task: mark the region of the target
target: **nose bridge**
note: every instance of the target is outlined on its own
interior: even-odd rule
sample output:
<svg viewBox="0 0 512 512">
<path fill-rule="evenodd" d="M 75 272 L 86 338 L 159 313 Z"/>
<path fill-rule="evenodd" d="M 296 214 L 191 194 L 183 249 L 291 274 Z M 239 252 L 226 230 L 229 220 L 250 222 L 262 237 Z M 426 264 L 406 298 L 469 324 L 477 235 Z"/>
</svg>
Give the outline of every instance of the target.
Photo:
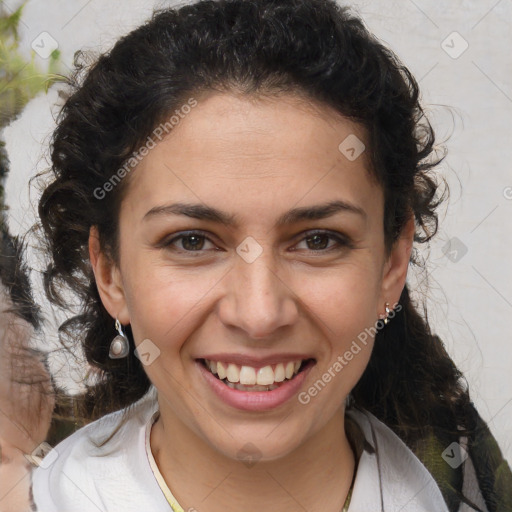
<svg viewBox="0 0 512 512">
<path fill-rule="evenodd" d="M 297 312 L 293 299 L 293 294 L 277 274 L 277 269 L 273 252 L 270 248 L 265 248 L 255 259 L 240 257 L 236 260 L 234 269 L 231 273 L 228 292 L 230 305 L 227 315 L 224 319 L 225 322 L 243 329 L 251 338 L 261 338 L 270 335 L 280 327 L 292 323 Z"/>
</svg>

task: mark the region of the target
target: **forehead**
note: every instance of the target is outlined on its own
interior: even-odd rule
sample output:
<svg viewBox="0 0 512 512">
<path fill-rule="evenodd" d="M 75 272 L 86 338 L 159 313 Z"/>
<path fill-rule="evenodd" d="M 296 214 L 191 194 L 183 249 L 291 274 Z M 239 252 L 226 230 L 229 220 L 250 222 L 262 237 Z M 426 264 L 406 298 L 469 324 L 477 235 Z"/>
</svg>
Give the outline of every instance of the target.
<svg viewBox="0 0 512 512">
<path fill-rule="evenodd" d="M 170 133 L 153 147 L 132 172 L 123 207 L 141 219 L 151 207 L 174 200 L 201 202 L 224 209 L 243 208 L 248 215 L 265 211 L 272 207 L 277 217 L 276 201 L 287 207 L 339 199 L 354 203 L 366 203 L 378 213 L 382 205 L 382 192 L 369 171 L 369 163 L 364 146 L 365 134 L 362 127 L 323 105 L 306 101 L 296 96 L 265 98 L 243 97 L 230 94 L 215 94 L 197 101 L 196 106 L 182 114 Z M 357 151 L 356 155 L 346 152 L 347 144 Z"/>
</svg>

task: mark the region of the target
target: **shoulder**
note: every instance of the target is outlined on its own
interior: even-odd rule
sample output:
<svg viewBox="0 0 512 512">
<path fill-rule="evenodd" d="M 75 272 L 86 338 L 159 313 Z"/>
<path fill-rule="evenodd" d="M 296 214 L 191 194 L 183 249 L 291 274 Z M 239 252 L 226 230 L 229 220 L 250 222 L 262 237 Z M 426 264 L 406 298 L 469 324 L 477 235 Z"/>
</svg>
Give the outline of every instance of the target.
<svg viewBox="0 0 512 512">
<path fill-rule="evenodd" d="M 350 510 L 375 510 L 377 506 L 384 506 L 384 510 L 407 510 L 411 512 L 448 512 L 447 506 L 440 490 L 433 477 L 418 458 L 392 430 L 368 411 L 351 409 L 347 413 L 348 418 L 355 422 L 364 436 L 364 448 L 360 455 L 352 497 Z"/>
<path fill-rule="evenodd" d="M 107 504 L 113 495 L 117 498 L 116 508 L 127 511 L 132 509 L 123 507 L 118 498 L 127 499 L 141 488 L 148 487 L 147 479 L 151 482 L 144 446 L 146 426 L 153 413 L 157 410 L 157 402 L 154 394 L 151 392 L 128 408 L 107 415 L 83 427 L 55 446 L 43 459 L 40 466 L 32 472 L 32 498 L 38 512 L 61 512 L 110 510 Z M 120 424 L 126 415 L 126 420 L 112 439 L 102 445 Z"/>
</svg>

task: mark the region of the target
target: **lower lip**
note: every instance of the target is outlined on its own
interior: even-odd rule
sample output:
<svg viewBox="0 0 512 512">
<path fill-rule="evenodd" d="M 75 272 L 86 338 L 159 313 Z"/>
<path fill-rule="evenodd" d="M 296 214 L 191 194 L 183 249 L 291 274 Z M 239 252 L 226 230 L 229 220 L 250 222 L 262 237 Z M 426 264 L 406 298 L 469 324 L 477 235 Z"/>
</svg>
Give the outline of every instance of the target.
<svg viewBox="0 0 512 512">
<path fill-rule="evenodd" d="M 253 411 L 266 411 L 276 408 L 289 400 L 297 394 L 305 379 L 310 370 L 314 365 L 313 361 L 308 362 L 305 368 L 300 372 L 291 380 L 287 380 L 276 389 L 269 391 L 244 391 L 230 388 L 205 368 L 202 362 L 196 360 L 196 364 L 201 374 L 216 395 L 227 404 L 240 410 Z"/>
</svg>

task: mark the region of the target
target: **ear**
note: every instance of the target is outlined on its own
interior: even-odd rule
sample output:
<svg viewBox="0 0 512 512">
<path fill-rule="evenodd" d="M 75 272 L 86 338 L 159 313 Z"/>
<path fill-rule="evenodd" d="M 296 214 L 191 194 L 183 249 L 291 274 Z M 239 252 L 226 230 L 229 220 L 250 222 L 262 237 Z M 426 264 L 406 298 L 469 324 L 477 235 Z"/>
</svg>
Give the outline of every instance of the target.
<svg viewBox="0 0 512 512">
<path fill-rule="evenodd" d="M 415 229 L 415 222 L 414 215 L 411 215 L 402 230 L 399 237 L 394 243 L 390 253 L 384 265 L 379 306 L 379 310 L 383 312 L 385 303 L 389 303 L 391 309 L 398 302 L 405 284 L 413 244 Z"/>
<path fill-rule="evenodd" d="M 102 251 L 100 244 L 98 231 L 96 226 L 90 227 L 89 242 L 89 255 L 94 274 L 97 287 L 102 303 L 113 319 L 117 318 L 124 325 L 129 324 L 130 322 L 120 270 L 110 257 Z"/>
</svg>

